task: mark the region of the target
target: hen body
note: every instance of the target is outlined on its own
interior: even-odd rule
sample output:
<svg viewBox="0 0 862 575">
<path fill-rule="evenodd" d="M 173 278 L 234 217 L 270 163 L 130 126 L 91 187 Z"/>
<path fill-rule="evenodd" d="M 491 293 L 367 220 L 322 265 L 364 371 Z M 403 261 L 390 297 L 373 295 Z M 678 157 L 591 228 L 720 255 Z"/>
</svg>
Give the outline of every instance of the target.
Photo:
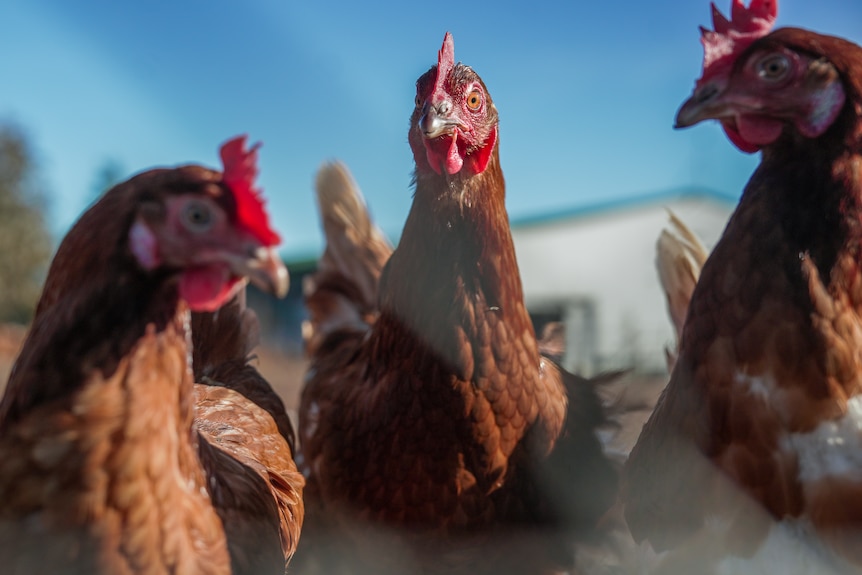
<svg viewBox="0 0 862 575">
<path fill-rule="evenodd" d="M 260 201 L 238 190 L 235 167 L 221 173 L 195 166 L 145 172 L 111 190 L 72 227 L 53 260 L 33 323 L 0 404 L 0 562 L 5 573 L 282 573 L 303 514 L 298 492 L 303 482 L 293 465 L 288 438 L 281 435 L 266 408 L 259 408 L 225 368 L 231 361 L 244 371 L 248 346 L 255 343 L 241 325 L 242 303 L 234 300 L 221 319 L 204 313 L 195 320 L 202 333 L 195 345 L 201 372 L 239 390 L 193 384 L 190 309 L 214 309 L 230 299 L 244 274 L 271 290 L 282 293 L 287 274 L 269 247 L 276 239 L 264 220 L 251 223 L 236 213 L 236 204 Z M 225 161 L 254 159 L 241 151 L 241 139 L 223 147 Z M 284 524 L 284 497 L 288 497 L 292 525 Z M 260 536 L 254 547 L 243 547 L 253 532 Z M 284 479 L 280 484 L 268 478 L 271 474 Z M 238 354 L 222 353 L 232 347 Z"/>
<path fill-rule="evenodd" d="M 391 252 L 374 226 L 332 225 L 339 206 L 350 205 L 364 213 L 362 198 L 335 203 L 320 196 L 328 248 L 305 295 L 311 312 L 310 347 L 311 365 L 300 405 L 300 435 L 307 488 L 310 524 L 323 525 L 357 547 L 360 561 L 343 567 L 347 572 L 450 573 L 549 573 L 572 565 L 574 533 L 589 528 L 610 505 L 615 491 L 616 473 L 603 455 L 593 430 L 604 421 L 601 406 L 590 383 L 566 373 L 541 354 L 525 305 L 504 203 L 504 182 L 499 162 L 496 110 L 476 72 L 454 61 L 448 34 L 437 65 L 417 81 L 417 107 L 411 119 L 410 139 L 417 165 L 414 201 L 398 247 Z M 309 552 L 321 557 L 319 538 L 311 528 L 306 534 Z M 347 222 L 366 222 L 368 215 L 347 218 Z"/>
<path fill-rule="evenodd" d="M 624 492 L 627 519 L 637 540 L 647 539 L 656 550 L 672 549 L 664 569 L 680 573 L 718 569 L 722 572 L 859 572 L 862 559 L 858 544 L 862 535 L 862 425 L 862 292 L 860 219 L 862 215 L 862 49 L 844 40 L 787 27 L 755 39 L 737 55 L 735 63 L 704 79 L 678 115 L 681 126 L 712 117 L 720 119 L 731 138 L 741 147 L 762 148 L 763 157 L 723 235 L 704 266 L 691 301 L 672 378 L 626 465 Z M 774 4 L 753 2 L 774 12 Z"/>
</svg>

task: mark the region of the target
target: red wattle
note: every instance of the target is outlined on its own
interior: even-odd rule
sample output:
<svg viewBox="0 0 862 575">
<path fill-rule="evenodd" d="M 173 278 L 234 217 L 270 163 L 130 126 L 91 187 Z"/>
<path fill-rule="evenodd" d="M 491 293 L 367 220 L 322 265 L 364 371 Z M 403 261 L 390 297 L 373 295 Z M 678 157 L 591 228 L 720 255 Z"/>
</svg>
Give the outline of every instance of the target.
<svg viewBox="0 0 862 575">
<path fill-rule="evenodd" d="M 232 294 L 234 286 L 238 283 L 238 279 L 232 276 L 227 266 L 212 265 L 212 266 L 189 268 L 182 273 L 179 285 L 179 296 L 188 303 L 191 310 L 196 311 L 215 311 L 225 303 Z"/>
<path fill-rule="evenodd" d="M 469 156 L 472 159 L 471 166 L 473 173 L 478 174 L 485 171 L 492 155 L 495 147 L 497 136 L 497 126 L 494 126 L 488 136 L 482 148 L 475 151 Z"/>
<path fill-rule="evenodd" d="M 728 138 L 737 148 L 746 153 L 753 153 L 760 150 L 760 146 L 751 143 L 744 139 L 731 123 L 723 122 L 722 126 Z"/>
<path fill-rule="evenodd" d="M 463 168 L 464 160 L 458 149 L 457 142 L 457 132 L 454 132 L 451 137 L 451 141 L 446 160 L 446 166 L 447 172 L 451 175 L 457 173 Z"/>
<path fill-rule="evenodd" d="M 441 174 L 440 163 L 436 153 L 433 149 L 431 145 L 426 140 L 425 144 L 426 158 L 429 164 L 436 174 Z"/>
<path fill-rule="evenodd" d="M 763 116 L 746 114 L 739 115 L 736 121 L 738 130 L 741 136 L 747 141 L 753 145 L 760 147 L 771 144 L 781 136 L 784 126 L 782 121 Z"/>
<path fill-rule="evenodd" d="M 462 168 L 464 163 L 464 159 L 458 148 L 457 141 L 457 135 L 456 133 L 451 136 L 443 135 L 431 140 L 425 140 L 426 157 L 431 167 L 437 174 L 441 174 L 441 165 L 445 166 L 447 173 L 451 175 L 459 172 Z M 447 147 L 446 143 L 447 138 L 449 142 Z"/>
</svg>

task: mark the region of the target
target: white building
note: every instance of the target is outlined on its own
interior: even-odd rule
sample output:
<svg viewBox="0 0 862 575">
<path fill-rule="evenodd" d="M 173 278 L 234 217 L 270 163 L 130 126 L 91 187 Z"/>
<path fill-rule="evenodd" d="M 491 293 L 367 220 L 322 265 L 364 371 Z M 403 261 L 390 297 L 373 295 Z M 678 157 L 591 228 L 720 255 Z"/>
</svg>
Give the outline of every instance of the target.
<svg viewBox="0 0 862 575">
<path fill-rule="evenodd" d="M 668 209 L 673 210 L 710 250 L 721 234 L 736 203 L 735 199 L 702 189 L 687 189 L 533 218 L 512 221 L 512 230 L 528 309 L 539 320 L 562 320 L 566 325 L 566 366 L 584 375 L 605 369 L 633 367 L 643 371 L 665 371 L 664 348 L 674 337 L 655 265 L 656 242 L 662 229 L 668 225 Z"/>
</svg>

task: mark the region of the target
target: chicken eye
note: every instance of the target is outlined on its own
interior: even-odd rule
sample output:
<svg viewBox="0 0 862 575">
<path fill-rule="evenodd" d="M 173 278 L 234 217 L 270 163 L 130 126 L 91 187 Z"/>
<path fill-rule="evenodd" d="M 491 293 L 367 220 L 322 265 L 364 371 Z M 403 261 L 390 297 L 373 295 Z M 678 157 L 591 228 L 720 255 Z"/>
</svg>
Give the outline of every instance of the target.
<svg viewBox="0 0 862 575">
<path fill-rule="evenodd" d="M 213 224 L 214 220 L 212 212 L 209 206 L 201 202 L 190 202 L 186 207 L 183 213 L 183 218 L 189 229 L 198 232 L 207 231 Z"/>
<path fill-rule="evenodd" d="M 478 90 L 473 90 L 468 96 L 466 101 L 468 109 L 475 111 L 481 107 L 482 103 L 482 99 L 481 94 Z"/>
<path fill-rule="evenodd" d="M 790 69 L 790 61 L 784 54 L 773 54 L 761 60 L 757 66 L 757 74 L 761 79 L 773 82 L 783 79 Z"/>
</svg>

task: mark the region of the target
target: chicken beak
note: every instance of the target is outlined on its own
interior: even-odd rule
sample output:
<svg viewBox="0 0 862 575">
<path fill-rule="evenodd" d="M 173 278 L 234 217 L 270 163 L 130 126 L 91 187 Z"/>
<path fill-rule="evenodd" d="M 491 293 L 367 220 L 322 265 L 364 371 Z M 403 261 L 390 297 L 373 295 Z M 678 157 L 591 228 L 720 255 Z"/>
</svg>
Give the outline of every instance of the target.
<svg viewBox="0 0 862 575">
<path fill-rule="evenodd" d="M 691 97 L 685 101 L 677 113 L 674 128 L 679 129 L 689 127 L 707 119 L 720 119 L 734 116 L 734 110 L 730 103 L 723 97 L 725 93 L 724 87 L 714 83 L 709 83 L 697 87 Z"/>
<path fill-rule="evenodd" d="M 432 104 L 426 104 L 426 109 L 419 121 L 419 126 L 425 139 L 433 139 L 445 134 L 451 134 L 457 129 L 463 127 L 460 122 L 450 117 L 452 104 L 447 99 L 436 106 Z"/>
<path fill-rule="evenodd" d="M 287 294 L 289 286 L 289 275 L 286 267 L 274 248 L 256 247 L 249 257 L 236 256 L 228 258 L 228 264 L 235 275 L 248 278 L 252 283 L 262 290 L 272 294 L 279 298 L 283 298 Z"/>
</svg>

